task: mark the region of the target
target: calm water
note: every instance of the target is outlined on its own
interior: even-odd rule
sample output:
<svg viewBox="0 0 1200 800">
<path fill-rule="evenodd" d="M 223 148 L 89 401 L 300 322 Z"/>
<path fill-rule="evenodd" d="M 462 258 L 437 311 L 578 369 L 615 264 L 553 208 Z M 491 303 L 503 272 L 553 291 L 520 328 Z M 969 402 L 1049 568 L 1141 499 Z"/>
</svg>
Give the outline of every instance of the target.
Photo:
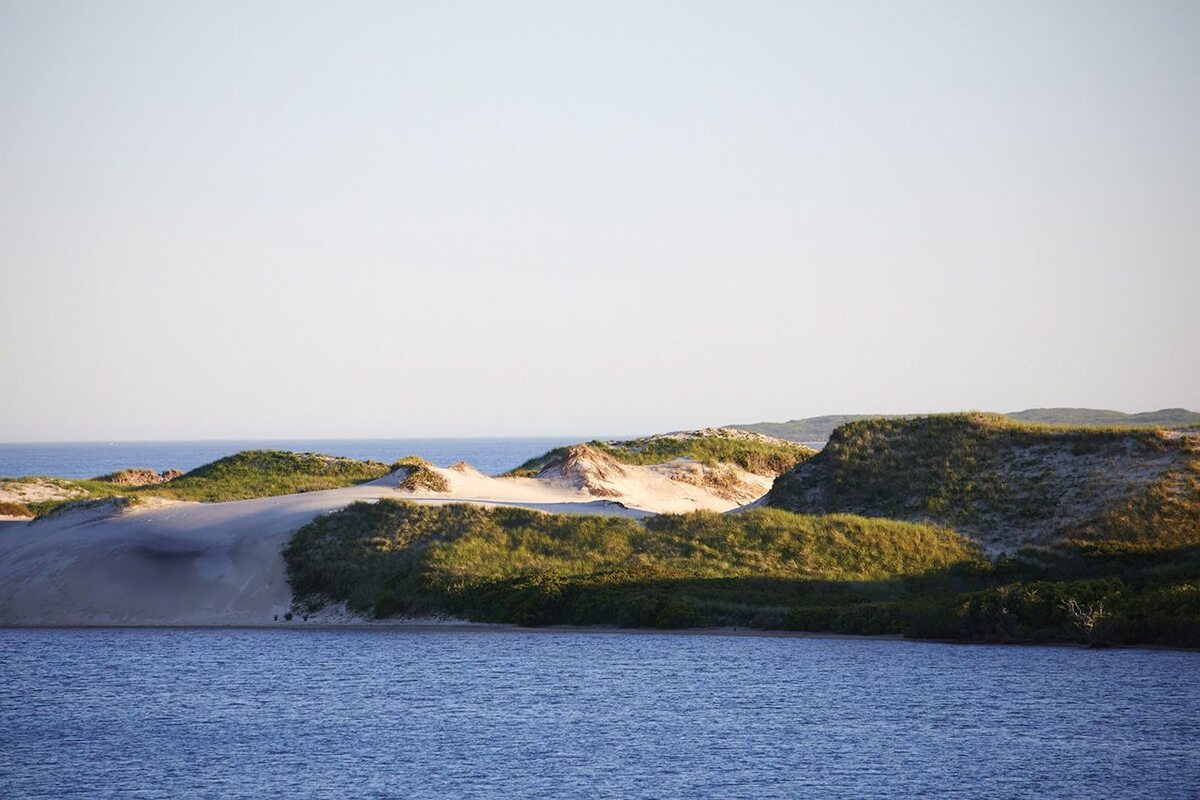
<svg viewBox="0 0 1200 800">
<path fill-rule="evenodd" d="M 142 467 L 161 471 L 172 468 L 186 471 L 239 451 L 251 449 L 278 449 L 302 452 L 315 452 L 390 463 L 403 456 L 417 454 L 440 466 L 447 466 L 464 459 L 484 473 L 495 474 L 514 468 L 526 460 L 555 447 L 595 438 L 582 436 L 564 438 L 356 439 L 254 440 L 167 442 L 0 444 L 0 477 L 17 477 L 31 475 L 49 475 L 73 478 L 89 478 L 131 467 Z"/>
<path fill-rule="evenodd" d="M 987 797 L 1200 797 L 1200 653 L 938 645 L 926 643 L 619 634 L 164 629 L 160 630 L 0 630 L 0 797 L 613 797 Z"/>
</svg>

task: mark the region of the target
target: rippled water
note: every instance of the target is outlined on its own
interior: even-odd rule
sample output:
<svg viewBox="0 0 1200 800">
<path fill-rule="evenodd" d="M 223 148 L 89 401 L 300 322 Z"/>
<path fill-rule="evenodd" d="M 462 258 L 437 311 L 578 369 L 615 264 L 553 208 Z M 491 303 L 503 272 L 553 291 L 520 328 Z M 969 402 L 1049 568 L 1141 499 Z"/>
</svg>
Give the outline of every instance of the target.
<svg viewBox="0 0 1200 800">
<path fill-rule="evenodd" d="M 1200 786 L 1200 653 L 945 645 L 886 641 L 599 633 L 210 630 L 156 630 L 0 630 L 0 796 L 7 797 L 721 797 L 1195 797 Z"/>
<path fill-rule="evenodd" d="M 83 443 L 0 443 L 0 477 L 19 477 L 31 475 L 47 475 L 71 478 L 90 478 L 133 466 L 157 470 L 176 469 L 186 471 L 239 451 L 253 449 L 277 449 L 328 454 L 390 463 L 403 456 L 417 454 L 440 466 L 447 466 L 464 459 L 484 473 L 495 474 L 511 469 L 552 448 L 585 440 L 590 437 L 537 437 L 527 438 L 379 439 L 313 439 Z"/>
</svg>

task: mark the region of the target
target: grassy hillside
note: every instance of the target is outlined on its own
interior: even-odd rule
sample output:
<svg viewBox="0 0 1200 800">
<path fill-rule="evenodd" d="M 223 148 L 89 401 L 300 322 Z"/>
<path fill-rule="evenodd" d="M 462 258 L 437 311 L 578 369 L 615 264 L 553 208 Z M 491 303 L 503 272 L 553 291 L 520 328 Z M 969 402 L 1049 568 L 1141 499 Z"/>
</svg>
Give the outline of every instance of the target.
<svg viewBox="0 0 1200 800">
<path fill-rule="evenodd" d="M 923 520 L 951 526 L 987 544 L 1008 548 L 1082 537 L 1130 540 L 1148 537 L 1200 544 L 1200 526 L 1194 525 L 1200 505 L 1200 438 L 1169 436 L 1152 429 L 1065 428 L 1018 423 L 996 415 L 968 414 L 854 422 L 839 428 L 821 453 L 777 479 L 766 501 L 770 506 L 806 513 L 850 513 L 898 519 Z"/>
<path fill-rule="evenodd" d="M 1177 428 L 1200 425 L 1200 413 L 1181 409 L 1169 409 L 1131 414 L 1116 411 L 1081 408 L 1040 408 L 1008 413 L 1003 415 L 1015 421 L 1070 426 L 1153 427 Z M 917 415 L 829 415 L 779 422 L 765 422 L 733 425 L 729 427 L 797 442 L 825 442 L 837 427 L 850 422 L 873 419 L 910 419 Z"/>
<path fill-rule="evenodd" d="M 765 437 L 741 436 L 715 432 L 701 435 L 687 434 L 658 436 L 622 441 L 592 441 L 588 445 L 622 463 L 637 465 L 661 464 L 676 459 L 685 458 L 709 465 L 732 464 L 753 473 L 774 476 L 786 471 L 812 455 L 815 451 L 791 442 L 770 440 Z M 569 447 L 561 447 L 529 460 L 507 474 L 532 477 L 567 455 Z"/>
<path fill-rule="evenodd" d="M 554 515 L 522 509 L 454 505 L 434 507 L 384 500 L 373 504 L 361 503 L 320 518 L 299 531 L 285 553 L 290 581 L 297 596 L 346 600 L 352 609 L 382 616 L 435 609 L 463 613 L 483 620 L 654 625 L 666 605 L 686 607 L 691 621 L 743 623 L 774 608 L 776 622 L 782 622 L 781 597 L 770 592 L 757 603 L 729 596 L 740 580 L 825 581 L 886 581 L 975 558 L 976 547 L 955 533 L 930 526 L 839 516 L 807 517 L 765 508 L 733 516 L 702 512 L 654 517 L 644 523 L 620 517 Z M 531 586 L 557 586 L 558 598 L 528 595 Z M 560 602 L 562 591 L 583 598 L 578 604 Z"/>
<path fill-rule="evenodd" d="M 244 451 L 200 467 L 164 484 L 149 488 L 146 492 L 178 499 L 216 502 L 339 488 L 379 478 L 391 471 L 390 467 L 381 463 L 318 454 L 277 451 Z"/>
<path fill-rule="evenodd" d="M 443 611 L 477 620 L 525 624 L 600 624 L 661 628 L 721 625 L 984 641 L 1072 641 L 1092 643 L 1157 643 L 1200 647 L 1200 548 L 1082 542 L 985 561 L 970 541 L 944 528 L 841 515 L 807 516 L 767 508 L 734 515 L 703 513 L 658 516 L 641 523 L 625 518 L 551 515 L 528 510 L 457 505 L 433 507 L 384 501 L 358 504 L 315 520 L 296 534 L 285 553 L 289 578 L 303 614 L 329 601 L 346 601 L 349 608 L 382 617 Z"/>
<path fill-rule="evenodd" d="M 56 478 L 25 478 L 0 480 L 0 488 L 34 484 L 55 495 L 52 499 L 24 503 L 36 516 L 43 516 L 67 504 L 113 497 L 140 497 L 153 496 L 207 502 L 221 502 L 345 487 L 378 478 L 389 473 L 392 468 L 382 463 L 316 454 L 279 451 L 245 451 L 212 462 L 168 481 L 140 486 L 130 485 L 119 480 L 127 471 L 90 480 L 72 480 Z"/>
</svg>

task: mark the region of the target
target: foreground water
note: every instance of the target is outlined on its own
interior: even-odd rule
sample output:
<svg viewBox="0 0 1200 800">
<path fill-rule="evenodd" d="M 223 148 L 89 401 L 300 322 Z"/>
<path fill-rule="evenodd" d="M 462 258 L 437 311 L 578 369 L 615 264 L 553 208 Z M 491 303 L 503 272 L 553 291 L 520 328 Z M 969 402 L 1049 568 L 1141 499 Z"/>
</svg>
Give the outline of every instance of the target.
<svg viewBox="0 0 1200 800">
<path fill-rule="evenodd" d="M 46 475 L 70 478 L 91 478 L 134 466 L 157 470 L 176 469 L 186 471 L 242 450 L 273 449 L 321 453 L 390 463 L 406 455 L 420 455 L 435 464 L 444 467 L 465 460 L 484 473 L 495 474 L 514 468 L 529 459 L 555 447 L 587 440 L 594 437 L 536 437 L 528 438 L 376 439 L 298 439 L 203 441 L 52 443 L 0 443 L 0 477 Z"/>
<path fill-rule="evenodd" d="M 1200 653 L 947 645 L 882 641 L 604 633 L 426 632 L 338 630 L 8 630 L 0 630 L 0 797 L 64 797 L 722 797 L 1195 797 L 1200 783 Z"/>
</svg>

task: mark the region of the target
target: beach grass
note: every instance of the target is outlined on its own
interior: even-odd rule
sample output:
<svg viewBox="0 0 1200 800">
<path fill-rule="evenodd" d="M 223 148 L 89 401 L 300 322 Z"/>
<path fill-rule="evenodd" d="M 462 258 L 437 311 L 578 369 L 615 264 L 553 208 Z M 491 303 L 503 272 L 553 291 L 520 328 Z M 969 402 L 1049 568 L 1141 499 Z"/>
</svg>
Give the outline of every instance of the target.
<svg viewBox="0 0 1200 800">
<path fill-rule="evenodd" d="M 1200 647 L 1200 546 L 1177 547 L 1172 543 L 1071 542 L 987 560 L 972 541 L 943 527 L 843 515 L 812 516 L 765 508 L 727 516 L 708 512 L 651 517 L 643 522 L 621 517 L 557 515 L 522 509 L 451 505 L 435 507 L 386 500 L 355 505 L 315 520 L 297 532 L 285 552 L 289 578 L 301 609 L 311 612 L 325 603 L 345 601 L 351 610 L 380 617 L 444 612 L 479 621 L 540 625 L 609 625 L 647 627 L 687 627 L 721 625 L 861 634 L 893 634 L 953 640 L 1168 644 Z"/>
<path fill-rule="evenodd" d="M 26 518 L 31 518 L 36 516 L 35 512 L 23 503 L 6 501 L 0 503 L 0 516 L 4 516 Z"/>
<path fill-rule="evenodd" d="M 699 436 L 662 436 L 620 441 L 590 441 L 588 445 L 622 463 L 634 465 L 649 465 L 665 463 L 677 459 L 690 459 L 707 465 L 732 464 L 755 474 L 774 476 L 784 472 L 813 455 L 815 451 L 798 444 L 787 442 L 773 442 L 715 434 Z M 532 477 L 553 463 L 566 457 L 570 447 L 560 447 L 527 461 L 507 474 L 511 476 Z"/>
<path fill-rule="evenodd" d="M 159 497 L 178 500 L 209 502 L 223 502 L 340 488 L 376 479 L 391 472 L 391 467 L 383 463 L 310 453 L 256 450 L 239 452 L 202 466 L 166 482 L 140 486 L 132 486 L 103 478 L 77 480 L 38 477 L 4 480 L 8 485 L 35 482 L 54 490 L 61 496 L 54 499 L 25 503 L 37 517 L 45 516 L 66 505 L 89 500 L 123 497 Z"/>
<path fill-rule="evenodd" d="M 392 464 L 391 471 L 403 470 L 407 473 L 405 478 L 399 483 L 399 488 L 415 491 L 447 492 L 450 488 L 448 481 L 441 475 L 432 469 L 432 465 L 424 459 L 418 456 L 413 455 L 398 460 Z"/>
<path fill-rule="evenodd" d="M 1200 446 L 1196 437 L 1171 436 L 1154 429 L 1047 425 L 1014 421 L 998 415 L 971 413 L 896 419 L 870 419 L 839 426 L 823 451 L 777 479 L 766 500 L 769 505 L 804 513 L 841 512 L 900 519 L 927 520 L 953 527 L 984 541 L 1002 541 L 1008 544 L 1042 543 L 1081 536 L 1086 528 L 1094 535 L 1119 535 L 1114 519 L 1101 526 L 1097 517 L 1133 498 L 1150 496 L 1141 506 L 1142 515 L 1176 494 L 1200 510 L 1200 496 L 1195 477 L 1200 471 Z M 1178 513 L 1177 533 L 1195 530 L 1187 513 Z M 1154 539 L 1164 533 L 1159 529 L 1148 534 Z"/>
</svg>

